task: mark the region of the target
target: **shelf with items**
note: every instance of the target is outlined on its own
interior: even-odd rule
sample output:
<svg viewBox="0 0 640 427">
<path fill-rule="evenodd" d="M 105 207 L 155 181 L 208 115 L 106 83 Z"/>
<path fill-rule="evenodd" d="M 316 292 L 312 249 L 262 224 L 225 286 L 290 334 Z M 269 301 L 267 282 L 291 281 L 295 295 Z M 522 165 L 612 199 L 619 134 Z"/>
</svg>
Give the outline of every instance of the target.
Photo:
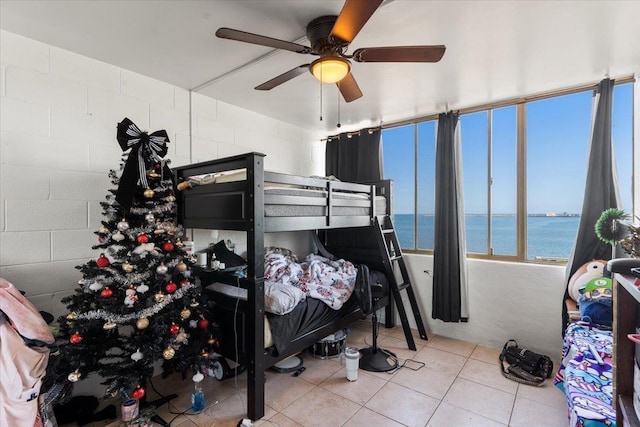
<svg viewBox="0 0 640 427">
<path fill-rule="evenodd" d="M 635 354 L 634 344 L 626 336 L 636 332 L 635 327 L 639 326 L 640 310 L 640 288 L 634 285 L 635 278 L 618 274 L 615 273 L 614 294 L 614 399 L 616 406 L 617 424 L 623 426 L 640 427 L 640 422 L 637 417 L 632 403 Z"/>
</svg>

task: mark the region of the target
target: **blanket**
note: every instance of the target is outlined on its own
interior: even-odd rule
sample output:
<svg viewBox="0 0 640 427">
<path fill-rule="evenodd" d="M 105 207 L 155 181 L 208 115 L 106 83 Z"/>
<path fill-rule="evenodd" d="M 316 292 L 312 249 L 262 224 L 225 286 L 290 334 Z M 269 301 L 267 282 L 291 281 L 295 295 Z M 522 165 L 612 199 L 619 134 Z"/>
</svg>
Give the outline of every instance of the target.
<svg viewBox="0 0 640 427">
<path fill-rule="evenodd" d="M 554 380 L 554 384 L 567 395 L 569 410 L 569 425 L 573 427 L 612 427 L 616 425 L 616 414 L 613 408 L 612 365 L 612 358 L 613 340 L 611 331 L 603 329 L 600 325 L 581 322 L 577 322 L 569 325 L 566 332 L 563 347 L 563 359 Z"/>
<path fill-rule="evenodd" d="M 335 310 L 339 310 L 351 295 L 354 289 L 357 270 L 353 264 L 343 259 L 333 260 L 314 254 L 308 255 L 303 263 L 296 262 L 294 258 L 280 253 L 269 253 L 265 259 L 265 287 L 279 288 L 283 285 L 291 285 L 300 290 L 302 295 L 308 298 L 314 298 L 320 300 Z"/>
<path fill-rule="evenodd" d="M 48 362 L 49 348 L 45 346 L 28 346 L 25 342 L 30 341 L 39 343 L 52 344 L 55 340 L 47 325 L 34 305 L 30 302 L 9 282 L 0 277 L 0 426 L 27 426 L 42 425 L 38 416 L 38 397 L 40 390 L 41 380 L 45 373 Z"/>
</svg>

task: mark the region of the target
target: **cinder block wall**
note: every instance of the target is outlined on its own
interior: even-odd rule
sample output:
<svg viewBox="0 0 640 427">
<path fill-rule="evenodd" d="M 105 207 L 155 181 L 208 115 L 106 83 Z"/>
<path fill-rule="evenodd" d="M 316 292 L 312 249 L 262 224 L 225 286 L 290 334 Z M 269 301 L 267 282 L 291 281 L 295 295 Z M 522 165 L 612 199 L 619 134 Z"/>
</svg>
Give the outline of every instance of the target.
<svg viewBox="0 0 640 427">
<path fill-rule="evenodd" d="M 266 168 L 275 171 L 311 175 L 324 173 L 324 145 L 317 136 L 297 127 L 197 94 L 190 95 L 189 91 L 130 71 L 5 31 L 0 32 L 0 275 L 24 290 L 39 309 L 60 315 L 66 311 L 60 303 L 62 297 L 72 292 L 81 276 L 75 267 L 98 255 L 91 248 L 96 241 L 95 231 L 99 227 L 102 214 L 100 204 L 111 185 L 107 177 L 109 169 L 118 168 L 122 152 L 116 140 L 116 124 L 127 116 L 143 130 L 167 129 L 170 140 L 168 157 L 174 166 L 252 151 L 267 153 Z M 200 248 L 215 239 L 230 236 L 199 230 L 189 230 Z M 280 245 L 300 245 L 298 236 L 288 234 L 272 238 Z M 237 251 L 243 252 L 242 235 L 231 235 L 239 244 Z"/>
</svg>

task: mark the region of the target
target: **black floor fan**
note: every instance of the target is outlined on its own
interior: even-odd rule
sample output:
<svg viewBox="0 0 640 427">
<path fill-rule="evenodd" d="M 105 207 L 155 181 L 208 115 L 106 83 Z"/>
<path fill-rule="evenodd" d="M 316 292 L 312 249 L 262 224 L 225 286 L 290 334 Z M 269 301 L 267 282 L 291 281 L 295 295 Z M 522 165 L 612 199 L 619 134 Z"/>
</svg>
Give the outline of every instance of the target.
<svg viewBox="0 0 640 427">
<path fill-rule="evenodd" d="M 398 361 L 396 355 L 388 350 L 382 349 L 377 347 L 378 324 L 377 311 L 385 305 L 380 305 L 384 297 L 389 297 L 388 292 L 382 284 L 378 283 L 372 283 L 371 280 L 368 267 L 361 263 L 358 268 L 355 290 L 361 310 L 364 315 L 372 314 L 372 346 L 359 350 L 361 357 L 359 363 L 359 368 L 371 372 L 387 372 L 398 368 Z"/>
</svg>

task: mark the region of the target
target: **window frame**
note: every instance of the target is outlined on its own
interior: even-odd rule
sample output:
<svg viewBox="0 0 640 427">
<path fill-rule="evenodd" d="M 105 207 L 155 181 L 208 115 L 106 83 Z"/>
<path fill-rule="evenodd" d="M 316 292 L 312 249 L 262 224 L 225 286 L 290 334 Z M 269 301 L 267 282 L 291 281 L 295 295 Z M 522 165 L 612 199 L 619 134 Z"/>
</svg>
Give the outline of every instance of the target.
<svg viewBox="0 0 640 427">
<path fill-rule="evenodd" d="M 531 102 L 588 91 L 592 91 L 597 87 L 597 83 L 593 83 L 575 87 L 468 108 L 457 111 L 460 115 L 483 111 L 487 111 L 488 130 L 487 135 L 488 140 L 487 159 L 488 174 L 487 187 L 487 214 L 488 228 L 487 253 L 466 253 L 467 258 L 537 264 L 564 265 L 568 262 L 564 259 L 528 259 L 527 252 L 527 176 L 526 105 Z M 492 195 L 493 175 L 492 152 L 493 148 L 492 133 L 493 110 L 510 106 L 516 106 L 516 214 L 516 255 L 493 255 L 492 240 L 493 235 L 492 222 Z M 432 255 L 434 250 L 418 249 L 418 187 L 419 181 L 418 172 L 418 125 L 423 122 L 437 120 L 438 114 L 432 115 L 382 126 L 383 130 L 401 126 L 412 125 L 414 138 L 414 221 L 413 234 L 414 248 L 402 248 L 403 253 Z M 616 79 L 615 86 L 630 83 L 637 84 L 633 75 Z M 636 98 L 638 91 L 634 86 L 631 94 L 632 98 L 631 119 L 633 124 L 635 112 L 633 107 L 637 102 Z M 634 138 L 635 134 L 632 128 L 631 141 L 632 158 L 635 159 L 636 142 Z M 636 211 L 636 199 L 632 195 L 632 202 L 631 213 Z M 635 162 L 632 162 L 632 172 L 636 169 Z M 636 190 L 632 182 L 632 193 Z"/>
</svg>

